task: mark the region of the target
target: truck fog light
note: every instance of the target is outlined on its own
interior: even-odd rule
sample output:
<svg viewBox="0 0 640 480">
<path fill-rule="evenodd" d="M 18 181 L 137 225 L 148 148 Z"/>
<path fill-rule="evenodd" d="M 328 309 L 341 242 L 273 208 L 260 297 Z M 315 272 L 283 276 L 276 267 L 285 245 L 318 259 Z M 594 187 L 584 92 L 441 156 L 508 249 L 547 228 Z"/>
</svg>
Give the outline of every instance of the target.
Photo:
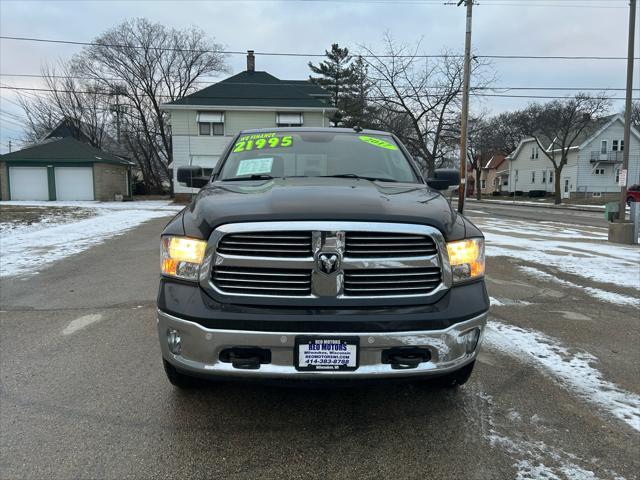
<svg viewBox="0 0 640 480">
<path fill-rule="evenodd" d="M 465 348 L 466 354 L 470 354 L 474 352 L 477 346 L 479 340 L 480 334 L 480 329 L 476 328 L 464 333 Z"/>
<path fill-rule="evenodd" d="M 177 330 L 171 329 L 167 329 L 167 341 L 168 347 L 171 352 L 176 355 L 180 354 L 181 348 L 181 338 L 180 334 Z"/>
</svg>

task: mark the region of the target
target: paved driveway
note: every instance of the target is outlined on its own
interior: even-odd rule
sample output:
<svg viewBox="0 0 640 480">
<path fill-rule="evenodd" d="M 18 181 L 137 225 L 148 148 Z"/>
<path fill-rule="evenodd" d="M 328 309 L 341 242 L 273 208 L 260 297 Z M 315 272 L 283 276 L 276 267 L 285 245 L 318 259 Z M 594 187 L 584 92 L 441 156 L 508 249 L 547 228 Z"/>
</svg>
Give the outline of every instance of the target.
<svg viewBox="0 0 640 480">
<path fill-rule="evenodd" d="M 639 435 L 634 423 L 638 414 L 638 308 L 598 300 L 580 287 L 524 277 L 516 258 L 492 257 L 488 263 L 490 293 L 498 305 L 492 310 L 493 343 L 485 347 L 471 381 L 458 391 L 441 391 L 421 382 L 342 387 L 284 387 L 258 384 L 216 383 L 207 388 L 186 392 L 175 391 L 163 376 L 154 318 L 158 260 L 158 235 L 167 219 L 162 217 L 57 263 L 35 275 L 0 279 L 0 383 L 0 478 L 7 478 L 385 478 L 460 478 L 483 479 L 538 478 L 636 478 L 640 464 Z M 520 354 L 499 342 L 515 338 L 548 346 L 545 356 L 558 355 L 579 370 L 567 370 L 578 378 L 601 378 L 592 388 L 612 388 L 621 395 L 605 397 L 623 404 L 615 411 L 586 397 L 582 391 L 525 349 Z"/>
</svg>

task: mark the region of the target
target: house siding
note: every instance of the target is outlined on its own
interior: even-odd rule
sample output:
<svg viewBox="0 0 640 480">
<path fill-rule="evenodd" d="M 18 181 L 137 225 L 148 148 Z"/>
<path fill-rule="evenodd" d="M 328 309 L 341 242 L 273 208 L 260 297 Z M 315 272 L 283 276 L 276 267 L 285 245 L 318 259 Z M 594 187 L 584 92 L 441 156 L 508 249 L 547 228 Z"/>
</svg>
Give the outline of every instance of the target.
<svg viewBox="0 0 640 480">
<path fill-rule="evenodd" d="M 620 187 L 616 181 L 616 170 L 623 168 L 621 163 L 597 163 L 598 159 L 607 157 L 599 154 L 602 140 L 606 140 L 608 153 L 612 151 L 612 141 L 624 139 L 624 126 L 622 121 L 616 121 L 594 138 L 587 144 L 583 145 L 579 155 L 577 177 L 577 198 L 593 198 L 594 193 L 604 200 L 614 198 L 616 193 L 620 193 Z M 627 180 L 627 185 L 640 184 L 640 142 L 637 137 L 632 134 L 630 138 L 630 146 L 624 146 L 629 149 L 629 166 Z M 604 168 L 604 174 L 594 174 L 596 168 Z M 595 161 L 591 162 L 593 157 Z"/>
<path fill-rule="evenodd" d="M 510 170 L 509 181 L 509 192 L 521 191 L 526 193 L 535 190 L 543 190 L 550 193 L 554 191 L 555 174 L 553 165 L 549 158 L 540 150 L 537 159 L 531 159 L 531 148 L 536 144 L 533 140 L 524 143 L 521 148 L 516 157 L 507 160 L 501 167 L 506 167 Z M 563 178 L 568 178 L 575 191 L 575 182 L 577 159 L 577 151 L 569 151 L 567 165 L 564 166 L 561 176 Z M 554 172 L 554 182 L 549 181 L 549 172 Z M 546 170 L 546 182 L 543 183 L 543 174 Z M 532 172 L 535 172 L 535 181 L 532 182 Z"/>
<path fill-rule="evenodd" d="M 193 110 L 171 110 L 171 117 L 173 152 L 173 160 L 172 164 L 174 185 L 174 194 L 188 194 L 195 193 L 199 190 L 186 187 L 177 183 L 177 167 L 187 165 L 198 165 L 204 168 L 214 168 L 226 147 L 233 137 L 243 130 L 262 128 L 276 128 L 276 114 L 278 109 L 266 111 L 231 110 L 224 110 L 225 117 L 224 136 L 202 136 L 198 134 L 197 111 Z M 303 113 L 303 126 L 310 127 L 321 127 L 328 124 L 327 120 L 323 121 L 323 112 L 307 111 L 300 109 Z M 220 111 L 213 109 L 208 109 L 212 111 Z"/>
</svg>

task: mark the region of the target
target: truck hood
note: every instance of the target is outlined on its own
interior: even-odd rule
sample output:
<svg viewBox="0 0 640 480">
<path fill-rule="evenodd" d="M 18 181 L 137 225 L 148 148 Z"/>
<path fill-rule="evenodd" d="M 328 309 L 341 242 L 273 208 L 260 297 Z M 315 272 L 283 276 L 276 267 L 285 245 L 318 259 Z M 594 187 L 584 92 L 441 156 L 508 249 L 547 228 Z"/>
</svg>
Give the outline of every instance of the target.
<svg viewBox="0 0 640 480">
<path fill-rule="evenodd" d="M 183 224 L 186 235 L 207 238 L 216 227 L 223 224 L 241 222 L 313 220 L 328 220 L 408 223 L 430 225 L 440 230 L 448 241 L 465 237 L 465 221 L 451 209 L 444 196 L 423 184 L 379 182 L 360 179 L 324 178 L 310 177 L 234 182 L 214 182 L 202 189 L 183 215 Z"/>
</svg>

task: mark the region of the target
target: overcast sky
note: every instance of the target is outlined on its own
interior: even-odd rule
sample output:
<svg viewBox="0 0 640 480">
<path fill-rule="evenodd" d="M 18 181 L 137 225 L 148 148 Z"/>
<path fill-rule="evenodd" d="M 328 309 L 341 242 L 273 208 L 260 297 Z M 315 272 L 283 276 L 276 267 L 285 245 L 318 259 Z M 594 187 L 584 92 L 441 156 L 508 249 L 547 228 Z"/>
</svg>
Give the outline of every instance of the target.
<svg viewBox="0 0 640 480">
<path fill-rule="evenodd" d="M 465 8 L 442 4 L 447 0 L 286 1 L 116 1 L 23 1 L 1 0 L 0 5 L 0 30 L 2 35 L 81 41 L 90 41 L 107 29 L 129 18 L 142 17 L 174 27 L 198 26 L 229 50 L 245 50 L 314 53 L 322 53 L 332 43 L 348 46 L 356 53 L 361 43 L 380 51 L 382 35 L 387 31 L 398 41 L 414 43 L 421 39 L 424 53 L 437 53 L 444 48 L 463 52 Z M 624 0 L 484 0 L 474 7 L 473 30 L 473 46 L 475 53 L 482 55 L 627 56 L 628 1 Z M 617 60 L 501 60 L 493 60 L 498 85 L 509 87 L 550 87 L 621 88 L 625 86 L 626 62 Z M 5 85 L 38 87 L 43 85 L 40 79 L 3 76 L 7 74 L 39 74 L 42 63 L 69 58 L 82 47 L 77 46 L 0 40 L 0 82 Z M 0 88 L 0 153 L 7 153 L 10 138 L 18 146 L 22 135 L 19 118 L 22 112 L 14 103 L 16 93 Z M 256 59 L 258 70 L 265 70 L 277 77 L 291 79 L 308 77 L 307 58 L 261 56 Z M 531 99 L 509 98 L 473 98 L 471 108 L 498 112 L 525 106 Z M 233 54 L 228 60 L 233 74 L 245 69 L 245 57 Z M 519 95 L 566 95 L 567 91 L 510 91 Z M 624 101 L 613 101 L 613 111 L 621 111 Z M 634 88 L 640 86 L 640 73 L 634 80 Z M 624 97 L 624 92 L 610 92 L 617 97 Z"/>
</svg>

